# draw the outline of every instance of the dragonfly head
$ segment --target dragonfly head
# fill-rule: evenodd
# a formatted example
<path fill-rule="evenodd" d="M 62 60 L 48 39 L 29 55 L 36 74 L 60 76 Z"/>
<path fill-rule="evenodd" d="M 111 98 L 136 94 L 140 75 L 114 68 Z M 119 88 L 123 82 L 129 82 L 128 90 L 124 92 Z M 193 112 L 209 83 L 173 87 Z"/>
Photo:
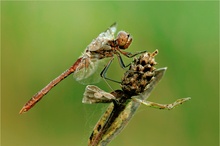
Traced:
<path fill-rule="evenodd" d="M 120 31 L 117 35 L 116 40 L 116 42 L 120 49 L 127 49 L 130 45 L 132 41 L 132 38 L 130 34 L 124 31 Z"/>

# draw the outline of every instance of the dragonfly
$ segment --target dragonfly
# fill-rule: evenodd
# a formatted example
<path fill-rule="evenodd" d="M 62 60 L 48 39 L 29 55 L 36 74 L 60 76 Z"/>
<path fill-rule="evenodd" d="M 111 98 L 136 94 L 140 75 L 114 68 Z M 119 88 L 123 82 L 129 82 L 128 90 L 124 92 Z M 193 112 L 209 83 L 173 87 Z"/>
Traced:
<path fill-rule="evenodd" d="M 158 52 L 158 49 L 152 53 L 146 52 L 148 53 L 143 54 L 138 58 L 134 58 L 134 60 L 131 64 L 129 70 L 126 71 L 122 79 L 121 84 L 121 90 L 116 90 L 110 93 L 106 92 L 94 85 L 87 85 L 84 94 L 82 102 L 90 104 L 97 103 L 110 103 L 106 111 L 99 120 L 94 128 L 90 137 L 88 141 L 88 146 L 105 146 L 115 138 L 125 127 L 134 115 L 140 105 L 143 104 L 149 107 L 160 109 L 165 109 L 170 110 L 187 101 L 191 99 L 190 97 L 178 99 L 174 102 L 170 104 L 161 104 L 153 102 L 147 101 L 148 98 L 155 87 L 161 80 L 165 73 L 167 69 L 166 67 L 157 69 L 154 66 L 158 63 L 156 63 L 154 58 Z"/>
<path fill-rule="evenodd" d="M 114 36 L 116 31 L 117 25 L 117 23 L 113 23 L 107 30 L 99 34 L 97 38 L 93 39 L 91 43 L 87 46 L 83 54 L 77 59 L 73 65 L 53 80 L 41 90 L 34 95 L 22 108 L 19 113 L 21 114 L 31 109 L 35 104 L 41 100 L 43 96 L 47 94 L 50 90 L 64 79 L 71 74 L 73 74 L 74 78 L 79 82 L 87 79 L 95 73 L 99 65 L 100 61 L 106 58 L 110 58 L 109 62 L 100 74 L 101 77 L 108 80 L 112 80 L 111 79 L 106 77 L 106 72 L 108 68 L 108 66 L 113 60 L 115 55 L 116 55 L 119 61 L 119 63 L 122 68 L 126 68 L 127 67 L 124 63 L 122 59 L 121 54 L 129 58 L 131 58 L 141 53 L 146 52 L 146 51 L 139 52 L 135 53 L 132 53 L 124 51 L 126 49 L 131 45 L 132 40 L 132 36 L 127 32 L 123 31 L 119 31 L 116 38 Z"/>

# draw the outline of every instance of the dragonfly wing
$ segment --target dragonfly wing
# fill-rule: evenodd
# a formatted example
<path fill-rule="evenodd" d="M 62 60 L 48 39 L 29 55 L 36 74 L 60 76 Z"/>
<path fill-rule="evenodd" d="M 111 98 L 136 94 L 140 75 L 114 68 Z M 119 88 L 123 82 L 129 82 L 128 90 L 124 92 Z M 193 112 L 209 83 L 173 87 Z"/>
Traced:
<path fill-rule="evenodd" d="M 96 86 L 92 85 L 88 85 L 87 87 L 86 85 L 85 93 L 84 91 L 82 103 L 90 103 L 88 104 L 97 103 L 107 103 L 112 102 L 113 98 L 114 100 L 115 98 L 113 95 L 102 90 Z"/>
<path fill-rule="evenodd" d="M 81 83 L 82 84 L 87 85 L 93 83 L 98 83 L 101 79 L 100 73 L 101 73 L 105 66 L 108 59 L 109 58 L 99 59 L 95 59 L 85 58 L 83 59 L 82 59 L 80 64 L 78 66 L 76 70 L 73 74 L 73 76 L 77 82 Z"/>
<path fill-rule="evenodd" d="M 75 71 L 73 75 L 77 82 L 78 80 L 79 82 L 83 80 L 85 80 L 90 76 L 97 70 L 98 66 L 98 60 L 95 60 L 91 61 L 90 58 L 83 58 L 78 66 Z"/>
<path fill-rule="evenodd" d="M 117 24 L 115 23 L 113 24 L 104 32 L 100 33 L 98 37 L 91 42 L 87 47 L 86 50 L 93 51 L 99 50 L 99 49 L 103 48 L 107 49 L 111 49 L 111 48 L 108 44 L 109 41 L 114 40 L 114 35 L 116 31 L 117 27 Z"/>

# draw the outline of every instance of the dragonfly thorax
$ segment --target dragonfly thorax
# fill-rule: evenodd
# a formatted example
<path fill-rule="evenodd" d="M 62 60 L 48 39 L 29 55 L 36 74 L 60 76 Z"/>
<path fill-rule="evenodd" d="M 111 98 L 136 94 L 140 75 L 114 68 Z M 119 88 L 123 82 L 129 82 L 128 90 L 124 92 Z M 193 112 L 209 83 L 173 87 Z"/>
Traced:
<path fill-rule="evenodd" d="M 105 49 L 108 47 L 103 47 L 105 48 L 100 48 L 99 50 L 87 52 L 88 53 L 86 53 L 88 57 L 89 55 L 92 60 L 92 58 L 101 59 L 111 57 L 113 57 L 115 53 L 116 50 L 113 48 L 109 49 Z"/>

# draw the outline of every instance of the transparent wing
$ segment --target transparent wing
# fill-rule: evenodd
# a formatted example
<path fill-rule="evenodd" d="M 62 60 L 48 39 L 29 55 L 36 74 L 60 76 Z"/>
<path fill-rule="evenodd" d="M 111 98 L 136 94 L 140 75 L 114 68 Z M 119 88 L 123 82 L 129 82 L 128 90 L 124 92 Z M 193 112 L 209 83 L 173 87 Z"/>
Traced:
<path fill-rule="evenodd" d="M 87 80 L 88 80 L 89 77 L 93 74 L 94 74 L 98 67 L 99 63 L 99 61 L 95 59 L 91 60 L 89 59 L 91 58 L 83 58 L 76 69 L 76 70 L 73 75 L 73 76 L 76 80 L 77 81 L 81 83 L 82 83 Z"/>
<path fill-rule="evenodd" d="M 90 52 L 95 51 L 101 49 L 107 50 L 111 49 L 111 45 L 110 47 L 108 44 L 109 41 L 114 39 L 114 33 L 116 32 L 116 28 L 117 24 L 115 23 L 109 27 L 105 32 L 103 32 L 95 39 L 88 45 L 84 53 L 83 54 L 82 59 L 73 75 L 76 80 L 82 84 L 96 83 L 100 81 L 100 75 L 101 71 L 99 73 L 98 70 L 101 70 L 104 68 L 104 64 L 102 67 L 102 64 L 99 58 L 91 57 L 91 56 Z"/>
<path fill-rule="evenodd" d="M 107 103 L 112 102 L 113 98 L 114 100 L 115 98 L 113 95 L 102 90 L 96 86 L 92 85 L 88 85 L 87 87 L 86 85 L 85 93 L 84 91 L 82 103 L 90 103 L 88 104 L 97 103 Z"/>
<path fill-rule="evenodd" d="M 104 68 L 108 59 L 108 58 L 101 59 L 96 59 L 84 58 L 84 60 L 83 58 L 73 74 L 73 76 L 77 82 L 81 83 L 82 84 L 87 85 L 93 83 L 98 83 L 101 79 L 100 73 Z"/>
<path fill-rule="evenodd" d="M 112 24 L 105 32 L 100 33 L 98 37 L 91 42 L 87 47 L 86 50 L 93 51 L 99 50 L 101 48 L 106 48 L 108 47 L 108 43 L 110 40 L 114 40 L 114 35 L 116 31 L 117 24 L 116 23 Z M 109 48 L 110 50 L 110 45 Z"/>

